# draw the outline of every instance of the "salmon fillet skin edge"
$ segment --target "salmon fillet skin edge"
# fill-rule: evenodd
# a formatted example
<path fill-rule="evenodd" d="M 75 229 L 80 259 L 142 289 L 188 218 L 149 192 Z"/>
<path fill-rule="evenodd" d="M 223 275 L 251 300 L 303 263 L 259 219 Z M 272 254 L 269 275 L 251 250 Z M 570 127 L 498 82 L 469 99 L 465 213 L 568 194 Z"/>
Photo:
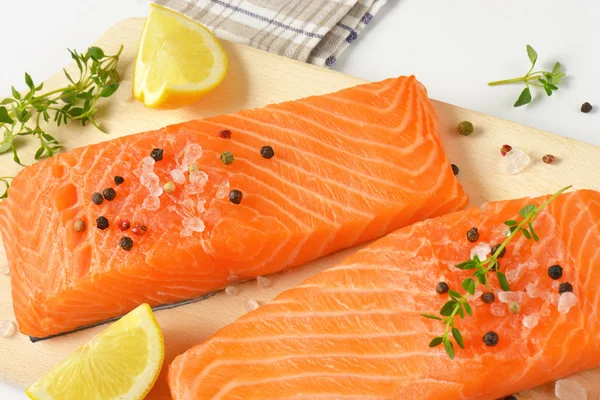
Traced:
<path fill-rule="evenodd" d="M 493 304 L 482 303 L 480 296 L 486 287 L 480 284 L 470 302 L 474 314 L 456 322 L 464 338 L 465 349 L 456 348 L 455 360 L 451 360 L 442 347 L 428 348 L 429 341 L 443 333 L 444 323 L 421 317 L 421 313 L 437 313 L 450 296 L 436 293 L 436 283 L 446 281 L 451 289 L 464 293 L 460 283 L 473 272 L 456 268 L 455 264 L 468 260 L 473 248 L 492 246 L 506 239 L 506 220 L 520 220 L 519 211 L 527 204 L 540 205 L 547 197 L 487 203 L 484 210 L 472 208 L 431 219 L 397 230 L 275 298 L 272 302 L 247 314 L 175 359 L 169 368 L 168 379 L 173 399 L 392 399 L 413 400 L 498 399 L 600 365 L 600 292 L 597 287 L 600 277 L 600 192 L 584 190 L 561 195 L 537 216 L 534 225 L 540 241 L 528 240 L 520 233 L 510 241 L 499 267 L 506 275 L 512 291 L 502 293 L 495 275 L 490 278 L 491 291 L 496 294 Z M 489 331 L 497 332 L 499 339 L 495 347 L 487 347 L 481 338 Z M 465 232 L 476 226 L 480 235 L 477 243 L 468 242 Z M 559 264 L 563 269 L 562 277 L 552 280 L 548 268 Z M 517 314 L 509 313 L 507 300 L 519 302 L 521 308 Z M 559 295 L 559 283 L 572 284 L 573 292 Z"/>
<path fill-rule="evenodd" d="M 431 217 L 462 209 L 468 205 L 468 198 L 454 175 L 438 137 L 436 117 L 424 87 L 413 77 L 400 77 L 328 94 L 236 113 L 186 122 L 150 132 L 127 136 L 63 153 L 25 168 L 13 180 L 7 199 L 0 204 L 0 227 L 10 269 L 13 305 L 20 332 L 38 338 L 66 332 L 124 314 L 145 302 L 153 306 L 177 303 L 217 291 L 237 280 L 246 280 L 297 266 L 328 254 L 382 236 L 398 228 Z M 233 163 L 222 162 L 222 153 L 228 151 L 235 157 Z M 123 183 L 116 185 L 115 176 L 123 177 Z"/>

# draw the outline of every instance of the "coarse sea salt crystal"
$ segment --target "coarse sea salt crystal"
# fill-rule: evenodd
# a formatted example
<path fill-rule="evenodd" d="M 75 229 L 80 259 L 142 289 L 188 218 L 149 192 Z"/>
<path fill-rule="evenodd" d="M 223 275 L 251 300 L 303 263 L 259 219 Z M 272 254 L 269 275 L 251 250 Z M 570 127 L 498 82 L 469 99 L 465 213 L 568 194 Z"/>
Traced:
<path fill-rule="evenodd" d="M 14 335 L 16 331 L 16 325 L 13 321 L 7 320 L 0 320 L 0 337 L 7 338 L 8 338 Z"/>
<path fill-rule="evenodd" d="M 481 262 L 482 261 L 486 259 L 488 254 L 491 252 L 491 248 L 489 244 L 484 242 L 480 243 L 479 243 L 472 248 L 470 252 L 470 258 L 473 260 L 476 254 Z"/>
<path fill-rule="evenodd" d="M 538 288 L 533 284 L 530 283 L 525 287 L 527 295 L 531 298 L 535 298 L 539 297 L 540 293 Z"/>
<path fill-rule="evenodd" d="M 490 307 L 491 314 L 498 317 L 503 316 L 506 314 L 506 307 L 501 304 L 495 303 L 493 303 Z"/>
<path fill-rule="evenodd" d="M 235 282 L 239 279 L 238 275 L 237 275 L 233 273 L 229 273 L 231 274 L 227 277 L 227 281 L 231 282 Z"/>
<path fill-rule="evenodd" d="M 229 193 L 230 189 L 230 185 L 228 180 L 224 180 L 219 186 L 215 195 L 216 199 L 224 199 Z"/>
<path fill-rule="evenodd" d="M 523 170 L 530 162 L 530 158 L 520 147 L 516 147 L 509 151 L 502 159 L 502 166 L 505 172 L 509 175 L 513 175 L 517 174 Z"/>
<path fill-rule="evenodd" d="M 560 400 L 588 400 L 588 394 L 584 387 L 578 382 L 574 380 L 570 379 L 562 379 L 555 382 L 555 396 Z"/>
<path fill-rule="evenodd" d="M 144 200 L 141 207 L 147 210 L 157 210 L 160 206 L 160 201 L 158 197 L 149 196 L 144 199 Z"/>
<path fill-rule="evenodd" d="M 532 329 L 536 326 L 537 326 L 539 320 L 539 316 L 536 314 L 532 314 L 524 317 L 522 322 L 525 327 L 531 329 Z"/>
<path fill-rule="evenodd" d="M 203 152 L 202 148 L 199 144 L 193 143 L 186 146 L 184 150 L 184 154 L 182 162 L 182 165 L 187 169 L 189 165 L 194 163 L 201 157 Z"/>
<path fill-rule="evenodd" d="M 155 165 L 155 161 L 152 157 L 148 156 L 147 156 L 142 159 L 142 168 L 145 169 L 153 169 L 154 163 Z"/>
<path fill-rule="evenodd" d="M 521 303 L 522 299 L 523 293 L 519 291 L 500 291 L 497 296 L 500 302 L 503 303 L 507 304 L 513 302 Z"/>
<path fill-rule="evenodd" d="M 157 186 L 153 186 L 148 188 L 150 198 L 151 197 L 158 197 L 163 194 L 164 190 L 163 187 Z"/>
<path fill-rule="evenodd" d="M 200 188 L 203 188 L 206 184 L 208 180 L 208 175 L 203 171 L 192 171 L 194 172 L 190 172 L 190 182 L 191 184 Z"/>
<path fill-rule="evenodd" d="M 173 169 L 170 173 L 171 177 L 172 177 L 174 182 L 180 184 L 185 184 L 186 180 L 184 173 L 181 170 L 177 169 Z"/>
<path fill-rule="evenodd" d="M 197 203 L 196 207 L 198 212 L 201 213 L 205 212 L 206 210 L 205 205 L 206 201 L 207 200 L 202 198 L 198 200 Z"/>
<path fill-rule="evenodd" d="M 227 286 L 225 289 L 225 293 L 229 296 L 236 296 L 239 294 L 239 290 L 237 287 L 233 286 Z"/>
<path fill-rule="evenodd" d="M 249 299 L 245 301 L 244 305 L 247 311 L 251 311 L 256 310 L 259 306 L 258 302 L 257 301 L 252 299 Z"/>
<path fill-rule="evenodd" d="M 195 217 L 185 217 L 182 222 L 184 226 L 184 229 L 189 230 L 193 232 L 203 232 L 205 228 L 205 225 L 201 218 Z"/>
<path fill-rule="evenodd" d="M 268 288 L 271 284 L 271 280 L 268 278 L 260 276 L 258 276 L 257 279 L 257 286 L 260 288 Z"/>
<path fill-rule="evenodd" d="M 561 294 L 559 299 L 558 306 L 558 310 L 561 314 L 565 314 L 568 313 L 571 308 L 576 305 L 577 301 L 577 297 L 574 293 L 570 292 L 566 292 L 562 294 Z"/>
<path fill-rule="evenodd" d="M 514 268 L 509 270 L 505 274 L 508 281 L 508 282 L 512 283 L 516 281 L 518 277 L 519 273 L 518 269 Z"/>

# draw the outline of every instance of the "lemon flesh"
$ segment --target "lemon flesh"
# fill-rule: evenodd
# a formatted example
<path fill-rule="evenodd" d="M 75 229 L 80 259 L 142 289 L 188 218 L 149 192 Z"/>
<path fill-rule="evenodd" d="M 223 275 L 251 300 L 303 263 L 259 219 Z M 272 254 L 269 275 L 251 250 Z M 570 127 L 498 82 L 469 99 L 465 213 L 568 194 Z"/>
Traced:
<path fill-rule="evenodd" d="M 26 390 L 26 394 L 33 399 L 88 400 L 121 399 L 126 400 L 143 399 L 150 390 L 158 377 L 164 358 L 164 344 L 161 330 L 148 304 L 143 304 L 123 317 L 95 336 L 87 343 L 83 345 L 56 367 L 41 378 Z"/>
<path fill-rule="evenodd" d="M 209 30 L 200 24 L 180 14 L 156 5 L 152 4 L 144 26 L 135 66 L 133 85 L 134 97 L 149 107 L 157 108 L 161 107 L 168 108 L 178 107 L 192 103 L 220 84 L 226 75 L 228 62 L 226 54 L 218 40 Z"/>

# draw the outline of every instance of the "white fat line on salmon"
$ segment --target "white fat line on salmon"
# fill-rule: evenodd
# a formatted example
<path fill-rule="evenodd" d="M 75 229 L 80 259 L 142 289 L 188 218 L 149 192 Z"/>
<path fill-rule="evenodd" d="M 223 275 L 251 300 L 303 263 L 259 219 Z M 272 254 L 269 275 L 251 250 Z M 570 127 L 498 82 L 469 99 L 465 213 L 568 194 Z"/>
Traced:
<path fill-rule="evenodd" d="M 385 130 L 388 134 L 397 136 L 397 140 L 392 144 L 380 142 L 348 135 L 340 131 L 332 129 L 314 120 L 293 112 L 273 106 L 266 107 L 275 114 L 282 114 L 290 119 L 294 118 L 325 132 L 331 133 L 332 137 L 341 137 L 352 143 L 364 144 L 370 147 L 374 147 L 379 148 L 387 153 L 391 151 L 401 156 L 408 156 L 413 154 L 415 150 L 429 141 L 434 142 L 433 138 L 429 138 L 429 133 L 426 131 L 411 141 L 409 141 L 401 135 L 407 129 L 413 105 L 409 104 L 408 109 L 404 110 L 403 119 L 398 126 L 388 126 L 359 121 L 321 109 L 307 102 L 299 101 L 298 103 L 319 113 L 324 114 L 330 118 L 334 118 L 348 124 L 357 125 L 357 128 L 364 130 L 366 126 L 376 130 Z M 360 156 L 353 152 L 349 152 L 338 147 L 334 147 L 334 149 L 350 153 L 355 157 L 359 157 L 368 161 L 372 160 L 379 164 L 391 166 L 396 165 L 385 160 L 364 156 Z M 332 145 L 314 136 L 311 140 L 329 147 Z M 415 120 L 420 120 L 424 118 L 423 110 L 417 109 Z M 301 134 L 297 129 L 287 128 L 282 128 L 286 131 Z M 273 127 L 278 127 L 265 121 L 264 125 L 269 125 Z M 401 143 L 402 140 L 406 143 Z"/>
<path fill-rule="evenodd" d="M 406 86 L 408 81 L 412 79 L 412 77 L 407 78 L 409 79 L 404 79 L 400 80 L 397 78 L 390 78 L 380 82 L 372 84 L 360 84 L 351 88 L 356 91 L 360 91 L 374 95 L 380 95 L 394 88 L 396 83 L 397 84 L 399 80 L 403 88 L 405 86 Z M 376 89 L 372 88 L 378 84 L 381 86 Z M 380 84 L 385 83 L 385 86 Z M 331 94 L 336 94 L 335 92 Z"/>
<path fill-rule="evenodd" d="M 309 214 L 319 220 L 338 228 L 342 225 L 330 220 L 320 214 L 313 211 L 303 206 L 287 196 L 284 196 L 280 191 L 270 190 L 275 194 L 281 198 L 286 203 L 294 204 L 299 211 L 305 213 Z M 262 180 L 259 180 L 245 173 L 229 173 L 229 178 L 240 176 L 252 181 L 256 184 L 269 188 Z M 269 170 L 257 166 L 248 160 L 238 156 L 235 161 L 246 161 L 251 166 L 263 171 L 268 172 L 268 175 L 271 175 L 285 184 L 286 182 L 279 178 Z M 279 205 L 273 202 L 270 203 L 282 211 L 286 215 L 296 221 L 300 221 L 287 211 L 286 211 Z M 216 152 L 209 150 L 205 150 L 205 153 L 211 153 L 217 155 Z M 207 168 L 208 171 L 217 170 L 216 168 Z M 305 227 L 312 229 L 308 225 L 301 223 Z M 239 143 L 235 144 L 239 146 Z"/>
<path fill-rule="evenodd" d="M 352 373 L 301 373 L 297 374 L 264 379 L 254 380 L 233 380 L 229 382 L 218 391 L 211 399 L 219 399 L 237 387 L 262 385 L 277 382 L 283 382 L 296 379 L 311 378 L 323 378 L 360 379 L 368 381 L 378 381 L 401 382 L 407 383 L 410 382 L 422 382 L 443 383 L 463 386 L 458 382 L 427 378 L 400 378 L 396 376 L 376 375 L 371 375 Z M 197 393 L 197 387 L 194 387 L 192 393 Z"/>
<path fill-rule="evenodd" d="M 341 164 L 314 153 L 281 142 L 273 138 L 268 138 L 272 143 L 282 148 L 287 148 L 294 152 L 305 154 L 308 158 L 313 157 L 322 162 L 345 171 L 360 178 L 380 183 L 388 186 L 395 187 L 404 191 L 414 193 L 418 192 L 390 180 L 381 178 L 375 175 L 368 175 L 360 171 Z M 325 144 L 326 147 L 329 147 L 336 151 L 341 151 L 345 153 L 350 157 L 361 158 L 368 163 L 383 163 L 394 169 L 403 171 L 410 175 L 418 176 L 428 169 L 437 154 L 437 145 L 429 155 L 427 162 L 417 171 L 406 169 L 396 164 L 381 160 L 377 161 L 369 158 L 365 159 L 359 156 L 354 153 L 350 153 L 333 146 Z M 374 196 L 369 193 L 355 189 L 350 186 L 341 184 L 340 182 L 312 173 L 301 167 L 284 160 L 278 159 L 278 162 L 292 167 L 295 169 L 317 177 L 320 181 L 322 179 L 343 187 L 345 191 L 349 188 L 363 196 L 374 198 L 379 202 L 386 201 L 384 198 Z M 213 125 L 219 128 L 224 128 L 234 130 L 239 134 L 245 134 L 249 136 L 261 140 L 265 140 L 260 135 L 254 132 L 236 127 L 232 125 L 206 121 L 205 123 Z M 304 140 L 317 140 L 298 131 L 272 125 L 280 130 L 289 131 L 302 135 Z M 236 141 L 235 145 L 254 151 L 253 147 Z M 255 120 L 236 115 L 232 117 L 252 122 Z M 400 203 L 387 199 L 387 202 L 400 204 Z M 262 125 L 270 125 L 267 122 Z"/>
<path fill-rule="evenodd" d="M 336 180 L 320 175 L 314 173 L 288 161 L 287 161 L 280 158 L 277 160 L 279 164 L 288 166 L 292 170 L 294 170 L 301 174 L 314 177 L 318 181 L 324 181 L 341 188 L 342 192 L 352 192 L 357 194 L 362 198 L 369 198 L 373 200 L 377 203 L 383 203 L 400 204 L 394 201 L 373 195 L 365 191 L 357 189 L 351 186 L 346 185 Z M 357 212 L 361 212 L 365 215 L 370 215 L 374 217 L 375 215 L 371 213 L 367 213 L 354 207 L 350 207 L 334 199 L 328 198 L 340 205 L 353 210 Z M 248 149 L 251 152 L 255 150 L 253 147 L 240 142 L 235 143 L 240 147 Z M 241 158 L 238 156 L 238 160 L 240 159 L 245 160 L 254 166 L 258 169 L 267 170 L 254 164 L 247 158 Z M 371 178 L 367 174 L 362 176 L 366 178 Z M 277 174 L 271 173 L 274 177 Z M 232 127 L 229 129 L 237 129 Z M 238 128 L 236 132 L 240 131 Z M 336 165 L 341 168 L 337 163 Z"/>
<path fill-rule="evenodd" d="M 388 152 L 392 149 L 401 155 L 410 155 L 421 145 L 426 142 L 426 135 L 419 135 L 415 141 L 405 143 L 409 146 L 400 147 L 398 143 L 389 144 L 348 135 L 341 131 L 334 130 L 314 120 L 301 115 L 276 106 L 267 106 L 266 108 L 276 113 L 285 115 L 291 118 L 295 118 L 308 124 L 308 125 L 315 126 L 324 131 L 340 137 L 346 139 L 350 142 L 380 148 Z M 349 124 L 355 125 L 363 131 L 365 127 L 369 127 L 375 130 L 384 130 L 392 134 L 399 134 L 405 131 L 409 122 L 413 105 L 409 103 L 408 108 L 404 110 L 400 124 L 396 126 L 382 125 L 349 118 L 343 115 L 330 112 L 301 100 L 297 103 L 311 109 L 316 113 L 320 113 L 324 114 L 330 118 L 334 118 Z M 327 146 L 327 143 L 317 138 L 312 139 Z M 395 100 L 397 106 L 400 98 L 399 95 Z M 386 164 L 382 159 L 378 162 Z M 274 124 L 265 123 L 274 127 Z M 400 136 L 398 139 L 405 139 Z M 285 129 L 291 130 L 290 127 Z M 297 130 L 292 131 L 297 132 Z"/>
<path fill-rule="evenodd" d="M 287 355 L 276 357 L 256 359 L 236 359 L 232 360 L 230 359 L 224 360 L 220 358 L 214 360 L 209 363 L 203 368 L 201 373 L 194 378 L 194 386 L 197 386 L 204 378 L 208 376 L 211 371 L 220 367 L 240 366 L 249 365 L 270 365 L 284 361 L 297 360 L 303 360 L 315 358 L 319 359 L 328 358 L 346 358 L 372 360 L 398 360 L 413 357 L 440 358 L 443 357 L 442 352 L 434 353 L 429 350 L 424 352 L 420 352 L 385 354 L 370 354 L 348 353 L 323 353 L 319 354 Z"/>

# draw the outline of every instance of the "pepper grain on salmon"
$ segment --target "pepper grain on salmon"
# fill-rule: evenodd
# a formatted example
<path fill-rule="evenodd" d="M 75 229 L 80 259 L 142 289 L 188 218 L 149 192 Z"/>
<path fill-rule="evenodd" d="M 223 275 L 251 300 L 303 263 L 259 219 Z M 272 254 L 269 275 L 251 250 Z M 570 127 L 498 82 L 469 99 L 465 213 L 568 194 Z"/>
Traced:
<path fill-rule="evenodd" d="M 173 399 L 255 399 L 298 398 L 298 392 L 306 398 L 424 400 L 494 400 L 600 365 L 598 343 L 600 298 L 597 288 L 600 272 L 595 263 L 600 257 L 600 192 L 579 191 L 560 195 L 539 214 L 533 224 L 541 240 L 517 240 L 509 242 L 503 265 L 515 288 L 534 286 L 539 296 L 522 295 L 519 314 L 495 312 L 499 308 L 506 310 L 506 304 L 473 304 L 473 315 L 458 322 L 466 350 L 456 350 L 455 360 L 450 360 L 442 347 L 429 348 L 431 336 L 443 334 L 439 321 L 422 318 L 418 311 L 439 309 L 449 298 L 431 292 L 441 275 L 451 288 L 456 287 L 473 272 L 452 267 L 468 258 L 474 245 L 463 238 L 467 229 L 477 225 L 490 243 L 501 242 L 505 236 L 502 228 L 505 221 L 518 218 L 519 212 L 527 204 L 541 205 L 548 197 L 488 203 L 483 209 L 477 207 L 420 222 L 387 235 L 335 265 L 276 297 L 273 301 L 242 317 L 175 359 L 169 368 L 168 379 Z M 564 315 L 554 300 L 553 280 L 546 276 L 549 263 L 561 264 L 579 299 Z M 497 279 L 491 278 L 490 285 L 495 292 L 501 291 Z M 535 328 L 525 323 L 532 315 L 537 317 Z"/>
<path fill-rule="evenodd" d="M 0 227 L 11 271 L 14 309 L 21 332 L 38 338 L 61 333 L 126 313 L 145 301 L 154 306 L 195 298 L 227 287 L 229 274 L 247 280 L 297 266 L 336 251 L 370 240 L 417 221 L 467 207 L 468 198 L 452 172 L 438 136 L 437 120 L 424 88 L 414 77 L 403 77 L 351 88 L 334 93 L 174 125 L 151 132 L 123 137 L 63 153 L 25 168 L 14 178 L 9 197 L 0 203 Z M 118 229 L 94 230 L 87 235 L 73 234 L 72 221 L 80 215 L 98 216 L 98 208 L 79 194 L 95 192 L 97 185 L 109 186 L 117 173 L 127 179 L 114 200 L 103 205 L 102 215 L 116 222 L 125 211 L 134 218 L 133 225 L 143 223 L 150 228 L 125 257 L 115 248 L 123 233 Z M 171 195 L 161 194 L 161 183 L 176 167 L 184 171 L 193 163 L 200 169 L 187 177 L 185 184 Z M 243 192 L 243 201 L 237 205 L 215 198 L 221 182 L 228 182 L 224 198 L 232 187 Z M 266 164 L 257 152 L 266 142 L 277 149 L 277 161 Z M 232 151 L 237 161 L 226 167 L 218 157 L 224 151 Z M 219 132 L 227 130 L 236 134 L 231 140 L 219 140 Z M 152 155 L 155 161 L 164 155 L 163 161 L 150 163 L 148 155 L 159 146 L 163 151 Z M 59 167 L 65 173 L 58 177 L 51 172 Z M 37 205 L 23 211 L 22 203 Z"/>

